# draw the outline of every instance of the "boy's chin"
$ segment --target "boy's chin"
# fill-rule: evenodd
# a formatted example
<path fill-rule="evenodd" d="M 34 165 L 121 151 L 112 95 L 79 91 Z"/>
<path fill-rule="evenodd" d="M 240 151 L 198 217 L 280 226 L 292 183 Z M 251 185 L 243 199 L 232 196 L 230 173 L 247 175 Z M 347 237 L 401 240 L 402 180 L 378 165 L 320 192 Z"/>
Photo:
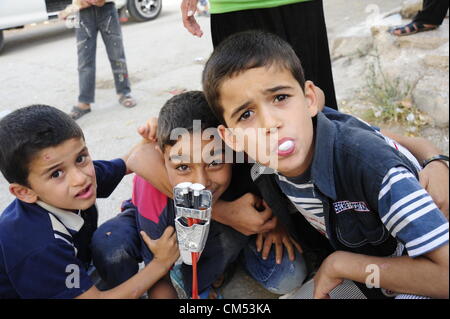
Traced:
<path fill-rule="evenodd" d="M 95 204 L 96 200 L 96 198 L 94 198 L 94 200 L 82 205 L 80 209 L 83 210 L 85 210 L 91 207 Z"/>
<path fill-rule="evenodd" d="M 73 206 L 75 207 L 69 210 L 85 210 L 91 207 L 95 204 L 96 200 L 95 196 L 93 200 L 84 201 L 83 203 L 80 203 Z"/>
<path fill-rule="evenodd" d="M 276 171 L 286 177 L 296 177 L 301 175 L 305 173 L 306 169 L 301 168 L 297 166 L 291 167 L 284 167 L 282 166 Z"/>
<path fill-rule="evenodd" d="M 220 198 L 220 196 L 221 196 L 223 192 L 220 192 L 220 195 L 219 192 L 215 192 L 211 195 L 213 195 L 212 202 L 212 206 L 214 206 Z"/>

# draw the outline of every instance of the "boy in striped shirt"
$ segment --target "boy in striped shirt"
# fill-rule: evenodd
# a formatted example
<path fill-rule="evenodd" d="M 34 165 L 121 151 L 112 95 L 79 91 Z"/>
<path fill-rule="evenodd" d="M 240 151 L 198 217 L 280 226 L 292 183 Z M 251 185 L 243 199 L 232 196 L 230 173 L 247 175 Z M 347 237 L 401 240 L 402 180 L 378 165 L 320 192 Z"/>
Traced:
<path fill-rule="evenodd" d="M 365 123 L 353 117 L 328 110 L 319 113 L 317 90 L 313 83 L 305 80 L 300 62 L 288 43 L 276 36 L 261 32 L 244 32 L 227 38 L 214 52 L 206 64 L 203 76 L 203 88 L 212 109 L 223 124 L 219 128 L 220 135 L 230 147 L 237 151 L 244 151 L 260 164 L 276 171 L 272 175 L 282 192 L 313 227 L 326 237 L 334 250 L 322 263 L 314 278 L 314 298 L 328 298 L 331 291 L 345 280 L 355 281 L 367 296 L 377 296 L 369 286 L 363 287 L 368 279 L 367 269 L 376 269 L 379 276 L 374 286 L 401 294 L 410 294 L 448 299 L 448 221 L 418 181 L 419 166 L 410 155 Z M 267 202 L 275 191 L 274 187 L 267 185 L 261 190 Z M 281 216 L 287 212 L 273 209 L 281 221 L 290 220 Z M 248 134 L 253 130 L 259 130 L 258 134 Z"/>

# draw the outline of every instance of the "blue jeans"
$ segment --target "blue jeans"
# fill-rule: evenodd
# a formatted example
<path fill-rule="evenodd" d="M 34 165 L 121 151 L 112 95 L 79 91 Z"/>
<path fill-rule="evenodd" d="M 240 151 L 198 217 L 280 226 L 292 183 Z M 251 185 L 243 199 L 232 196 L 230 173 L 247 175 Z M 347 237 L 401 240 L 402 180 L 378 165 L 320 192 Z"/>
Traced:
<path fill-rule="evenodd" d="M 111 64 L 117 94 L 127 95 L 131 92 L 126 62 L 121 29 L 116 8 L 114 3 L 107 3 L 102 7 L 91 6 L 80 11 L 79 16 L 80 25 L 75 30 L 77 42 L 79 85 L 80 94 L 78 98 L 79 102 L 89 104 L 94 102 L 95 92 L 96 58 L 97 36 L 99 30 L 100 32 Z"/>
<path fill-rule="evenodd" d="M 267 290 L 275 294 L 286 294 L 298 288 L 302 285 L 308 274 L 305 261 L 302 254 L 295 250 L 295 260 L 290 262 L 287 251 L 283 246 L 283 257 L 281 263 L 277 265 L 275 258 L 275 249 L 273 245 L 266 260 L 262 260 L 261 253 L 257 252 L 255 240 L 251 240 L 244 250 L 242 261 L 248 274 L 263 286 Z"/>
<path fill-rule="evenodd" d="M 307 274 L 305 263 L 301 255 L 297 251 L 295 261 L 291 262 L 288 258 L 287 252 L 284 251 L 281 265 L 276 264 L 274 251 L 272 248 L 267 260 L 263 260 L 260 253 L 256 252 L 255 240 L 251 240 L 247 237 L 222 224 L 212 222 L 206 245 L 198 264 L 198 269 L 203 271 L 198 284 L 200 292 L 211 285 L 241 253 L 244 265 L 249 274 L 266 289 L 275 294 L 285 294 L 301 286 Z M 140 262 L 148 263 L 153 257 L 140 236 L 136 220 L 139 216 L 136 208 L 125 201 L 124 211 L 101 225 L 94 234 L 92 240 L 92 252 L 93 262 L 103 282 L 98 289 L 112 289 L 130 278 L 138 272 Z M 181 269 L 186 292 L 189 296 L 192 284 L 192 267 L 184 264 Z"/>
<path fill-rule="evenodd" d="M 91 245 L 93 263 L 102 280 L 98 288 L 101 290 L 109 290 L 121 284 L 136 274 L 139 269 L 139 265 L 143 260 L 141 253 L 141 241 L 136 224 L 135 210 L 125 210 L 115 217 L 104 223 L 94 232 Z"/>

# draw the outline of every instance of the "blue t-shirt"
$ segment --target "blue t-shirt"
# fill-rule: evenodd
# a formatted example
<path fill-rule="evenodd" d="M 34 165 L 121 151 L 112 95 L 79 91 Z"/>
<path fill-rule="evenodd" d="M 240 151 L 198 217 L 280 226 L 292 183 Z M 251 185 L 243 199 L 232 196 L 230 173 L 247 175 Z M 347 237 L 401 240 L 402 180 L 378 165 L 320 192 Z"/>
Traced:
<path fill-rule="evenodd" d="M 93 285 L 87 271 L 87 266 L 90 262 L 90 242 L 97 225 L 98 214 L 95 204 L 87 210 L 76 213 L 50 208 L 44 203 L 36 204 L 29 204 L 15 199 L 0 216 L 0 299 L 5 298 L 75 298 L 90 289 Z M 126 172 L 126 166 L 123 160 L 118 159 L 111 161 L 94 161 L 97 184 L 97 198 L 104 198 L 109 196 L 122 179 Z"/>

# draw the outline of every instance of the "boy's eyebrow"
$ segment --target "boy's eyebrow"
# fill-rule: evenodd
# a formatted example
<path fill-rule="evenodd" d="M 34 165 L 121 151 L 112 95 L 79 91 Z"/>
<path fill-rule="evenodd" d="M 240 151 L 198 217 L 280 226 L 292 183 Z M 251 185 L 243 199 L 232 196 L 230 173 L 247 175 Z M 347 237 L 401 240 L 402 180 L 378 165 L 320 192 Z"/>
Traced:
<path fill-rule="evenodd" d="M 82 153 L 87 151 L 88 150 L 87 146 L 84 146 L 78 153 L 78 155 Z"/>
<path fill-rule="evenodd" d="M 205 154 L 204 156 L 207 161 L 218 159 L 223 157 L 225 154 L 226 153 L 225 148 L 221 148 L 218 153 L 216 150 L 213 154 Z"/>
<path fill-rule="evenodd" d="M 46 175 L 58 167 L 63 163 L 61 162 L 58 163 L 54 165 L 53 165 L 45 170 L 41 175 L 42 176 Z"/>
<path fill-rule="evenodd" d="M 264 93 L 269 94 L 271 94 L 281 90 L 288 89 L 293 89 L 293 87 L 284 85 L 280 85 L 272 88 L 267 88 L 269 89 L 264 90 Z M 236 108 L 232 111 L 230 118 L 232 119 L 239 113 L 243 110 L 247 108 L 251 102 L 252 101 L 247 101 L 247 102 Z"/>
<path fill-rule="evenodd" d="M 239 113 L 243 110 L 247 108 L 251 103 L 252 102 L 248 101 L 246 102 L 232 111 L 230 118 L 232 119 Z"/>
<path fill-rule="evenodd" d="M 286 89 L 292 89 L 292 87 L 290 86 L 281 85 L 271 88 L 265 90 L 266 93 L 274 93 L 281 90 Z"/>
<path fill-rule="evenodd" d="M 174 154 L 169 156 L 169 159 L 172 163 L 173 161 L 180 162 L 190 162 L 190 158 L 189 157 L 184 155 Z"/>
<path fill-rule="evenodd" d="M 191 161 L 190 157 L 186 155 L 173 154 L 175 155 L 169 155 L 169 161 L 173 162 L 175 161 L 179 163 L 190 163 Z M 220 157 L 222 157 L 225 152 L 225 148 L 221 147 L 223 148 L 220 148 L 220 152 L 215 152 L 214 154 L 210 154 L 208 158 L 208 160 L 211 160 L 216 159 Z"/>
<path fill-rule="evenodd" d="M 46 175 L 58 167 L 63 163 L 61 162 L 56 163 L 58 164 L 53 165 L 45 170 L 41 175 L 43 176 Z M 87 151 L 87 146 L 84 146 L 77 154 L 77 156 Z"/>

